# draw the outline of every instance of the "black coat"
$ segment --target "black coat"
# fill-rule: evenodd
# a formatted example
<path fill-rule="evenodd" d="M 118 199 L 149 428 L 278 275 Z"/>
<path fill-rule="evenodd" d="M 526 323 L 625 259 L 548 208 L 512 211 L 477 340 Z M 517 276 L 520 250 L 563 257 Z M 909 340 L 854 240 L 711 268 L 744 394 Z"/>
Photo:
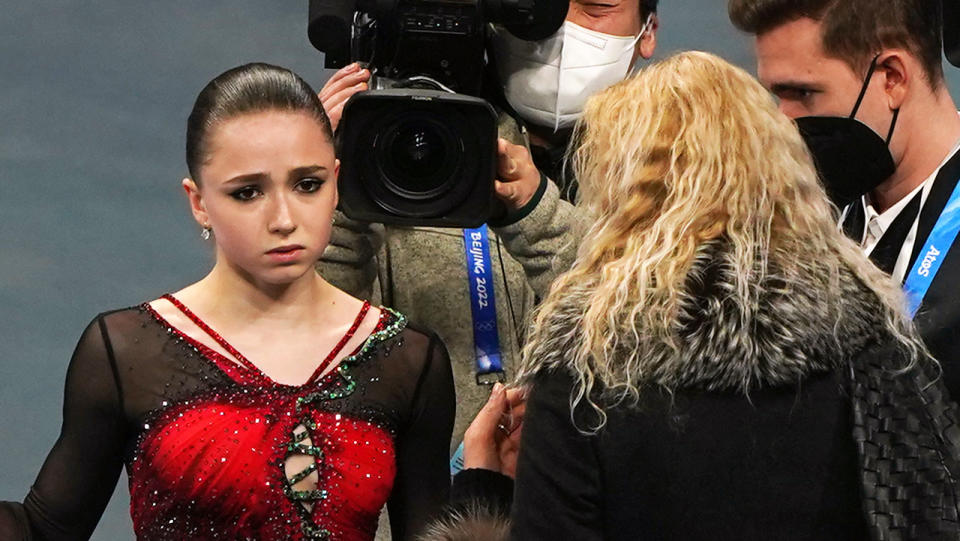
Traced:
<path fill-rule="evenodd" d="M 960 236 L 954 242 L 928 292 L 915 320 L 926 345 L 943 366 L 943 377 L 952 398 L 960 396 Z M 916 238 L 907 270 L 911 269 L 917 259 L 929 247 L 924 242 L 931 232 L 960 178 L 960 152 L 956 152 L 942 167 L 920 212 Z M 915 201 L 911 201 L 882 237 L 871 254 L 871 260 L 888 273 L 892 271 L 905 239 L 913 223 L 920 202 L 918 193 Z M 859 242 L 862 237 L 865 219 L 862 206 L 858 201 L 852 207 L 843 224 L 844 230 L 850 237 Z"/>
<path fill-rule="evenodd" d="M 580 434 L 570 421 L 570 376 L 555 373 L 536 381 L 528 406 L 514 506 L 512 539 L 575 539 L 579 541 L 620 540 L 850 540 L 867 538 L 866 523 L 860 509 L 859 480 L 849 401 L 842 397 L 836 376 L 829 373 L 810 378 L 801 385 L 758 391 L 748 398 L 739 393 L 681 392 L 672 397 L 659 389 L 646 392 L 638 406 L 608 409 L 608 421 L 597 438 Z"/>
<path fill-rule="evenodd" d="M 955 411 L 923 377 L 896 375 L 876 360 L 897 358 L 890 347 L 872 346 L 851 362 L 857 371 L 824 373 L 809 377 L 800 385 L 760 390 L 748 396 L 726 392 L 680 391 L 673 395 L 651 388 L 636 406 L 608 408 L 606 424 L 597 436 L 580 434 L 571 421 L 569 405 L 572 377 L 563 373 L 543 374 L 536 380 L 527 407 L 518 477 L 514 494 L 506 477 L 479 469 L 458 473 L 453 484 L 454 518 L 436 525 L 429 540 L 613 540 L 867 540 L 958 540 L 956 484 L 956 447 L 958 439 Z M 513 499 L 512 525 L 503 521 Z M 591 416 L 580 414 L 577 419 L 585 426 Z"/>
<path fill-rule="evenodd" d="M 590 301 L 590 284 L 574 286 L 540 322 L 548 330 L 533 352 L 542 362 L 534 377 L 524 422 L 513 509 L 512 540 L 681 539 L 685 540 L 960 539 L 960 426 L 935 364 L 923 358 L 907 365 L 903 347 L 885 326 L 885 306 L 852 272 L 842 269 L 838 280 L 825 287 L 818 261 L 803 262 L 799 268 L 775 267 L 759 286 L 759 298 L 741 303 L 732 293 L 735 281 L 728 248 L 720 243 L 704 247 L 690 271 L 690 286 L 682 294 L 677 320 L 682 323 L 677 350 L 652 342 L 642 346 L 629 365 L 616 355 L 611 366 L 630 366 L 639 384 L 638 402 L 611 402 L 600 387 L 591 395 L 608 417 L 596 434 L 582 433 L 596 422 L 596 412 L 581 401 L 571 416 L 571 393 L 581 368 L 570 354 L 575 348 L 584 304 Z"/>

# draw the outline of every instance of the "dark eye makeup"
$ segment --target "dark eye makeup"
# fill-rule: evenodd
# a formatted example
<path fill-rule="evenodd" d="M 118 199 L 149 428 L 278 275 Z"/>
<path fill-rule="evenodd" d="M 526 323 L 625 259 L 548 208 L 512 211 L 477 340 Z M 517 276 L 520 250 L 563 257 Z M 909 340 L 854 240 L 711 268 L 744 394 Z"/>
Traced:
<path fill-rule="evenodd" d="M 260 183 L 250 183 L 234 188 L 227 193 L 232 198 L 241 202 L 246 202 L 251 201 L 263 195 L 264 191 Z M 324 178 L 313 176 L 303 176 L 293 181 L 293 190 L 302 194 L 312 194 L 318 192 L 326 181 Z"/>
<path fill-rule="evenodd" d="M 302 193 L 312 193 L 316 192 L 321 188 L 325 181 L 325 180 L 315 177 L 307 177 L 298 181 L 295 185 L 296 190 Z"/>
<path fill-rule="evenodd" d="M 261 192 L 258 187 L 250 185 L 244 186 L 230 192 L 231 197 L 239 201 L 249 201 L 254 199 L 261 194 Z"/>

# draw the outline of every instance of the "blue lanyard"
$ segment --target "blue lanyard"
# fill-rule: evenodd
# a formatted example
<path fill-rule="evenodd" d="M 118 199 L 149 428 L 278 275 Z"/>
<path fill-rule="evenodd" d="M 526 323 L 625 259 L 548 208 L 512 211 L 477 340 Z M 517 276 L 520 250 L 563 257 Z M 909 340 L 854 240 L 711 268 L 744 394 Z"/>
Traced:
<path fill-rule="evenodd" d="M 484 376 L 496 375 L 496 380 L 503 381 L 504 376 L 498 332 L 494 285 L 487 226 L 483 225 L 478 228 L 463 230 L 465 245 L 467 272 L 470 292 L 474 335 L 476 379 L 478 384 L 486 383 Z"/>
<path fill-rule="evenodd" d="M 940 268 L 942 263 L 960 231 L 960 182 L 958 182 L 951 196 L 928 237 L 923 245 L 926 249 L 919 255 L 905 281 L 904 288 L 906 294 L 908 310 L 911 318 L 915 316 L 929 288 Z"/>
<path fill-rule="evenodd" d="M 486 384 L 504 380 L 497 322 L 494 284 L 487 226 L 483 225 L 477 228 L 463 230 L 474 332 L 476 384 Z M 463 454 L 464 446 L 462 441 L 450 461 L 450 475 L 454 475 L 463 469 Z M 491 381 L 490 376 L 495 376 Z"/>

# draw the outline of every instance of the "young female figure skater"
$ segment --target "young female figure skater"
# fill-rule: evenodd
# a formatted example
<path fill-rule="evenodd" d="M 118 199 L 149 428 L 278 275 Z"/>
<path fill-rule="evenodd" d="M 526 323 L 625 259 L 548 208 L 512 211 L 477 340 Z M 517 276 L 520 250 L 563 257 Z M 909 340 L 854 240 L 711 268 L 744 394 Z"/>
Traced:
<path fill-rule="evenodd" d="M 434 335 L 409 327 L 403 315 L 359 301 L 328 284 L 313 268 L 330 236 L 338 169 L 328 120 L 312 88 L 292 72 L 263 63 L 235 67 L 212 81 L 201 91 L 187 124 L 187 160 L 191 177 L 182 182 L 195 218 L 215 247 L 216 262 L 209 275 L 177 292 L 141 305 L 98 315 L 83 333 L 68 370 L 62 432 L 24 503 L 0 503 L 0 539 L 76 539 L 90 536 L 125 465 L 130 479 L 131 514 L 138 539 L 373 539 L 381 506 L 388 503 L 394 539 L 410 539 L 446 500 L 449 479 L 448 450 L 455 405 L 450 365 L 444 348 Z"/>

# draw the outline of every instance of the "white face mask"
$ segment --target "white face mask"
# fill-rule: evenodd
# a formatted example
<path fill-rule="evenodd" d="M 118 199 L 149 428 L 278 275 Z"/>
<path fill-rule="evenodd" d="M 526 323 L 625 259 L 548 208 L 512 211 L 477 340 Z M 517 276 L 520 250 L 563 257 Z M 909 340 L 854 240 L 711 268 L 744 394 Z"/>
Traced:
<path fill-rule="evenodd" d="M 529 42 L 515 37 L 503 28 L 495 25 L 492 42 L 499 76 L 508 102 L 521 117 L 535 124 L 557 130 L 572 126 L 579 117 L 589 96 L 625 78 L 630 70 L 635 45 L 652 24 L 652 14 L 636 37 L 616 36 L 590 30 L 568 21 L 552 36 L 539 42 Z"/>

